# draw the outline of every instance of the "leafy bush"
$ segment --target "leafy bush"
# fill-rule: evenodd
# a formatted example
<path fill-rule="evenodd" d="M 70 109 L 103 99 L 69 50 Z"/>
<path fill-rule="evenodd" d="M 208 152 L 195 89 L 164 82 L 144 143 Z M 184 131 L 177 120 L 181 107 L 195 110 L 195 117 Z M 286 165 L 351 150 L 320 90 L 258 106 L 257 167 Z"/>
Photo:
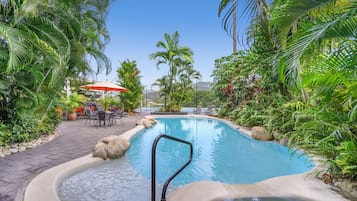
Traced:
<path fill-rule="evenodd" d="M 43 135 L 47 135 L 53 133 L 60 120 L 57 115 L 55 111 L 54 112 L 50 112 L 46 115 L 36 114 L 24 114 L 20 116 L 17 120 L 9 123 L 9 125 L 4 124 L 0 122 L 0 146 L 9 144 L 14 143 L 27 142 L 38 138 Z"/>
<path fill-rule="evenodd" d="M 83 104 L 87 101 L 87 99 L 84 95 L 75 93 L 73 93 L 68 96 L 66 96 L 61 100 L 63 107 L 69 111 L 67 112 L 74 112 L 76 108 L 80 107 Z"/>
<path fill-rule="evenodd" d="M 119 96 L 124 110 L 130 112 L 134 111 L 135 109 L 139 107 L 141 98 L 140 98 L 143 93 L 143 91 L 140 80 L 140 72 L 138 68 L 135 60 L 133 61 L 127 60 L 122 62 L 120 68 L 117 69 L 117 73 L 119 81 L 119 85 L 128 89 L 128 91 L 124 93 L 120 93 Z"/>
<path fill-rule="evenodd" d="M 108 109 L 112 106 L 116 107 L 120 107 L 121 106 L 120 104 L 119 97 L 113 97 L 109 96 L 111 97 L 105 97 L 98 100 L 98 103 L 102 106 L 107 108 L 104 109 Z"/>
<path fill-rule="evenodd" d="M 257 104 L 253 102 L 250 104 L 242 105 L 238 107 L 233 111 L 231 116 L 230 117 L 235 120 L 236 123 L 241 125 L 250 127 L 252 126 L 263 125 L 264 118 L 263 111 L 259 110 L 256 110 L 255 106 L 253 106 Z"/>
<path fill-rule="evenodd" d="M 0 146 L 2 146 L 10 143 L 12 138 L 11 136 L 11 132 L 10 131 L 6 125 L 2 123 L 0 123 Z"/>
<path fill-rule="evenodd" d="M 336 148 L 336 149 L 338 153 L 336 159 L 334 160 L 334 164 L 339 168 L 344 176 L 350 177 L 357 178 L 357 146 L 356 142 L 352 141 L 346 141 L 342 143 L 341 144 L 341 145 Z"/>

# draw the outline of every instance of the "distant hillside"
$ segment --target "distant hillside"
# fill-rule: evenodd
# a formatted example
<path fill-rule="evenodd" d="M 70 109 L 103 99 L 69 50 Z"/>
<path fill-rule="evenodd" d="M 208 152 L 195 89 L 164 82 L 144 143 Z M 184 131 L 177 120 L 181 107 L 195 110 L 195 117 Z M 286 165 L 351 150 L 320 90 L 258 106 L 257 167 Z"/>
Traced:
<path fill-rule="evenodd" d="M 213 83 L 209 82 L 198 82 L 197 85 L 197 91 L 210 91 L 211 89 L 211 84 Z"/>
<path fill-rule="evenodd" d="M 148 100 L 152 100 L 159 99 L 159 93 L 156 91 L 149 91 L 151 92 L 147 92 L 146 96 Z M 144 95 L 145 97 L 145 92 Z"/>

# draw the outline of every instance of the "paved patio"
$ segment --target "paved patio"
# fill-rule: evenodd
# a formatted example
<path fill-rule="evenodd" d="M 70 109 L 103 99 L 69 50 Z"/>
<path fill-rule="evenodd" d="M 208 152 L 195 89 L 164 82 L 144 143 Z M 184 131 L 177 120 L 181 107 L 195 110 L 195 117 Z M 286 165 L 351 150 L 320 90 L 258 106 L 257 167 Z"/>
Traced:
<path fill-rule="evenodd" d="M 24 191 L 27 185 L 35 176 L 48 169 L 63 163 L 88 154 L 90 153 L 95 143 L 101 138 L 105 136 L 121 134 L 135 127 L 135 124 L 142 116 L 127 116 L 118 121 L 115 125 L 108 127 L 100 127 L 84 126 L 84 120 L 70 121 L 63 121 L 59 126 L 57 130 L 59 134 L 57 138 L 48 143 L 35 148 L 31 150 L 11 155 L 4 158 L 0 158 L 0 201 L 22 201 Z"/>

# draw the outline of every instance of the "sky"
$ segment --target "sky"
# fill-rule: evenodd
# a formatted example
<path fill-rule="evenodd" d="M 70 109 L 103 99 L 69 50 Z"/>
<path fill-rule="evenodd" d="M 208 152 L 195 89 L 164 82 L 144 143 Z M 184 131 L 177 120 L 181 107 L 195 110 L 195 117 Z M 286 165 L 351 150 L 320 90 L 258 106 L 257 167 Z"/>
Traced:
<path fill-rule="evenodd" d="M 231 54 L 233 49 L 232 44 L 232 40 L 224 30 L 221 24 L 221 20 L 218 16 L 217 11 L 220 0 L 136 0 L 116 0 L 111 4 L 107 18 L 107 26 L 110 36 L 110 41 L 106 48 L 105 53 L 110 59 L 112 63 L 112 70 L 109 75 L 101 74 L 96 77 L 97 81 L 108 81 L 115 82 L 118 80 L 116 70 L 120 67 L 120 63 L 126 60 L 135 60 L 140 71 L 142 85 L 150 87 L 157 79 L 167 74 L 169 68 L 165 65 L 161 65 L 158 71 L 155 60 L 150 60 L 148 55 L 163 50 L 156 47 L 156 44 L 160 41 L 164 41 L 164 33 L 172 34 L 177 30 L 180 35 L 179 45 L 188 47 L 194 52 L 194 68 L 202 74 L 201 81 L 212 81 L 211 75 L 214 68 L 214 60 Z"/>

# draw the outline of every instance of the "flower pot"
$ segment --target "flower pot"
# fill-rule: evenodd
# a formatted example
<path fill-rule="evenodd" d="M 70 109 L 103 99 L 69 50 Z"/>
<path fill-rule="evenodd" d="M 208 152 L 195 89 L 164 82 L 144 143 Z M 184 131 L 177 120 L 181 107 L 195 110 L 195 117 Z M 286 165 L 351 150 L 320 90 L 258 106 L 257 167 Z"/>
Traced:
<path fill-rule="evenodd" d="M 69 112 L 67 118 L 68 116 L 68 120 L 72 120 L 72 121 L 77 119 L 77 114 L 75 112 L 71 112 L 70 114 Z"/>

